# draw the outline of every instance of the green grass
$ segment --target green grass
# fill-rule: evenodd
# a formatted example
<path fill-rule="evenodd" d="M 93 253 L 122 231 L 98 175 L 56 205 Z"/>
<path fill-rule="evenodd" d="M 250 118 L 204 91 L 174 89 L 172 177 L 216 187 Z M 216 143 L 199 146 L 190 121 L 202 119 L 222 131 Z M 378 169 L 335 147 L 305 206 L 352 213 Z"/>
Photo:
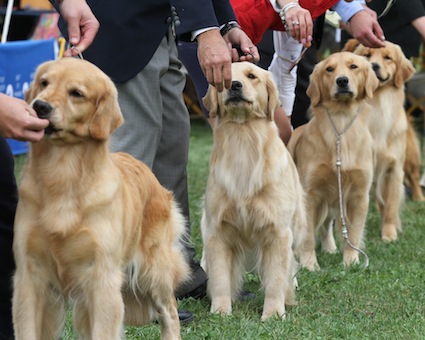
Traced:
<path fill-rule="evenodd" d="M 309 272 L 301 269 L 298 275 L 299 289 L 297 294 L 298 305 L 287 308 L 287 317 L 284 321 L 274 318 L 264 323 L 260 322 L 263 294 L 259 291 L 260 281 L 256 275 L 247 274 L 244 288 L 257 293 L 256 299 L 235 303 L 232 316 L 223 317 L 209 313 L 209 302 L 207 298 L 199 300 L 187 299 L 179 302 L 179 307 L 193 312 L 196 320 L 181 328 L 182 339 L 245 339 L 421 339 L 425 339 L 425 224 L 425 203 L 412 202 L 407 196 L 402 215 L 403 230 L 397 242 L 390 244 L 383 243 L 380 237 L 379 217 L 373 206 L 369 210 L 365 237 L 366 251 L 370 260 L 369 267 L 365 269 L 362 264 L 347 269 L 342 266 L 342 253 L 333 255 L 318 253 L 318 260 L 322 269 L 318 272 Z M 202 248 L 199 227 L 201 202 L 207 180 L 209 155 L 212 143 L 211 129 L 203 121 L 192 121 L 192 130 L 190 156 L 188 172 L 192 230 L 192 240 L 200 256 Z M 160 333 L 158 324 L 144 327 L 130 327 L 126 329 L 127 339 L 159 339 Z M 75 339 L 69 321 L 63 339 Z"/>

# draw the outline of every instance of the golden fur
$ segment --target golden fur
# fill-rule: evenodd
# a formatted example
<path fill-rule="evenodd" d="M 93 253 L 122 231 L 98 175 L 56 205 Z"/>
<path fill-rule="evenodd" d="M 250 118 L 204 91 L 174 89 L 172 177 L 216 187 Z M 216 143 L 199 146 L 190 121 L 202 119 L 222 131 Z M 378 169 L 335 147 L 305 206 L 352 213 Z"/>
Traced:
<path fill-rule="evenodd" d="M 375 160 L 374 187 L 374 194 L 381 216 L 382 232 L 382 239 L 386 242 L 395 241 L 402 228 L 400 217 L 400 212 L 404 196 L 403 180 L 404 176 L 403 168 L 405 161 L 407 146 L 412 147 L 413 143 L 407 143 L 408 122 L 404 106 L 405 102 L 405 82 L 412 77 L 415 71 L 410 61 L 406 58 L 398 45 L 387 41 L 383 48 L 369 48 L 360 44 L 354 49 L 354 53 L 365 57 L 372 64 L 379 81 L 379 86 L 373 97 L 372 104 L 375 109 L 375 114 L 369 116 L 369 127 L 374 143 Z M 416 180 L 420 178 L 418 172 Z"/>
<path fill-rule="evenodd" d="M 315 248 L 315 232 L 320 231 L 323 251 L 334 253 L 337 249 L 332 232 L 332 224 L 335 219 L 339 231 L 341 228 L 337 172 L 337 157 L 336 134 L 332 126 L 331 118 L 337 132 L 341 135 L 340 153 L 342 186 L 342 202 L 348 233 L 348 239 L 352 245 L 358 248 L 362 247 L 362 239 L 369 202 L 369 191 L 372 183 L 373 169 L 372 139 L 367 129 L 368 117 L 374 113 L 367 100 L 371 98 L 378 84 L 370 63 L 360 57 L 348 52 L 339 52 L 331 55 L 316 65 L 310 78 L 310 83 L 307 92 L 311 100 L 311 108 L 312 118 L 308 123 L 296 129 L 291 137 L 288 148 L 296 163 L 307 199 L 309 227 L 307 237 L 300 254 L 300 264 L 310 270 L 319 269 Z M 343 264 L 348 265 L 359 262 L 359 254 L 346 243 L 344 247 Z"/>
<path fill-rule="evenodd" d="M 285 317 L 285 305 L 294 303 L 294 279 L 296 263 L 292 247 L 303 237 L 305 226 L 304 195 L 295 166 L 280 137 L 273 119 L 274 110 L 279 106 L 277 89 L 269 72 L 247 62 L 232 64 L 232 88 L 219 93 L 211 85 L 203 100 L 212 117 L 218 117 L 214 130 L 214 144 L 210 160 L 210 169 L 205 197 L 205 203 L 201 226 L 202 230 L 203 248 L 202 264 L 209 277 L 207 289 L 211 300 L 211 311 L 227 314 L 232 312 L 232 299 L 236 298 L 240 290 L 245 270 L 256 269 L 260 273 L 265 291 L 265 297 L 262 320 L 277 315 Z M 249 267 L 247 259 L 252 260 Z"/>
<path fill-rule="evenodd" d="M 74 327 L 82 339 L 120 339 L 123 335 L 123 323 L 134 325 L 146 324 L 155 318 L 161 319 L 162 339 L 180 339 L 180 328 L 174 293 L 175 288 L 188 277 L 188 266 L 184 258 L 180 240 L 184 227 L 184 219 L 173 199 L 172 193 L 163 188 L 147 166 L 124 153 L 110 154 L 108 147 L 108 137 L 123 121 L 117 101 L 117 92 L 111 80 L 96 67 L 88 62 L 71 57 L 42 64 L 38 69 L 34 82 L 27 94 L 27 99 L 40 115 L 50 119 L 50 124 L 45 137 L 40 142 L 32 144 L 28 161 L 22 175 L 15 225 L 14 251 L 17 268 L 14 278 L 13 317 L 16 339 L 59 339 L 65 322 L 67 301 L 72 305 Z"/>
<path fill-rule="evenodd" d="M 407 125 L 406 146 L 406 154 L 405 161 L 403 166 L 404 174 L 404 183 L 411 191 L 413 201 L 425 201 L 425 198 L 422 191 L 420 183 L 421 155 L 419 141 L 411 119 L 408 114 L 407 118 L 408 126 Z"/>
<path fill-rule="evenodd" d="M 404 182 L 408 188 L 412 191 L 412 199 L 416 201 L 424 201 L 425 199 L 420 184 L 420 179 L 421 155 L 418 138 L 415 131 L 410 117 L 407 114 L 407 124 L 406 147 L 406 154 L 405 161 L 403 166 L 404 174 Z M 360 44 L 356 39 L 349 39 L 344 47 L 344 50 L 353 52 Z"/>

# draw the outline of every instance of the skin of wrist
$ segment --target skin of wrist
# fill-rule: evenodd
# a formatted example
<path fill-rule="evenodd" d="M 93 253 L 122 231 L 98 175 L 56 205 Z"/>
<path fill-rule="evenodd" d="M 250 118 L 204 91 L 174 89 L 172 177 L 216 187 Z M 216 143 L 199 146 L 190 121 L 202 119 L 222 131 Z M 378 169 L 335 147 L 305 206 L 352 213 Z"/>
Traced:
<path fill-rule="evenodd" d="M 277 1 L 277 4 L 279 8 L 281 8 L 290 3 L 298 3 L 298 0 L 294 1 L 295 0 L 286 1 L 280 0 L 282 1 Z"/>

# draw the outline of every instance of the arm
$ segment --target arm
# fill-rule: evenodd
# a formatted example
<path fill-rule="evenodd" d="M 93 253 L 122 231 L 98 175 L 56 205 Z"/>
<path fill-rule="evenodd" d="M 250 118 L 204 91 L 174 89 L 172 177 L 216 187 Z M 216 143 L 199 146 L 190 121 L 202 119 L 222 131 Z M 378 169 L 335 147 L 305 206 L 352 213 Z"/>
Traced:
<path fill-rule="evenodd" d="M 39 119 L 33 108 L 24 101 L 4 94 L 0 94 L 0 135 L 4 137 L 24 141 L 30 141 L 35 142 L 40 140 L 44 135 L 44 130 L 49 124 L 48 120 L 44 119 Z"/>
<path fill-rule="evenodd" d="M 198 46 L 198 59 L 202 70 L 208 82 L 213 85 L 221 92 L 224 88 L 230 88 L 231 84 L 231 62 L 239 60 L 259 60 L 258 50 L 244 32 L 239 28 L 235 27 L 227 31 L 222 38 L 219 27 L 224 25 L 229 22 L 236 21 L 236 17 L 230 4 L 229 0 L 198 0 L 194 3 L 193 0 L 176 0 L 174 4 L 181 23 L 182 24 L 176 27 L 176 31 L 179 36 L 184 36 L 195 31 L 202 32 L 195 36 Z M 236 50 L 232 50 L 231 45 L 239 45 L 241 49 L 246 55 L 240 58 Z"/>
<path fill-rule="evenodd" d="M 412 21 L 412 24 L 415 28 L 420 34 L 423 40 L 425 39 L 425 16 L 422 16 Z"/>

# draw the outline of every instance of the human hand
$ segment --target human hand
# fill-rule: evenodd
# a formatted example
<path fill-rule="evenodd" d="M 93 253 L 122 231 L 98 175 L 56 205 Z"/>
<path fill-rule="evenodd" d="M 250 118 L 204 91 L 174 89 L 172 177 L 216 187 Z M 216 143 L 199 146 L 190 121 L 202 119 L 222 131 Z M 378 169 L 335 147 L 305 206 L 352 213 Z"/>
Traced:
<path fill-rule="evenodd" d="M 225 86 L 227 89 L 231 87 L 231 64 L 232 60 L 231 55 L 231 46 L 227 44 L 221 35 L 219 29 L 212 29 L 202 33 L 197 36 L 198 47 L 198 51 L 197 51 L 199 63 L 204 74 L 209 84 L 215 86 L 218 92 L 222 92 Z"/>
<path fill-rule="evenodd" d="M 381 27 L 378 22 L 376 12 L 375 12 L 368 8 L 364 8 L 366 9 L 358 12 L 350 19 L 346 26 L 347 29 L 353 37 L 360 41 L 364 45 L 368 47 L 375 48 L 384 47 L 385 36 Z"/>
<path fill-rule="evenodd" d="M 303 8 L 298 5 L 298 6 L 291 7 L 287 10 L 285 15 L 286 23 L 285 27 L 294 39 L 301 43 L 305 47 L 310 47 L 312 39 L 313 31 L 313 22 L 311 14 L 308 10 Z M 278 1 L 278 5 L 282 8 L 287 5 L 294 1 Z"/>
<path fill-rule="evenodd" d="M 232 48 L 232 61 L 240 61 L 257 62 L 260 60 L 260 56 L 257 47 L 253 44 L 251 40 L 243 30 L 237 27 L 236 27 L 227 32 L 223 37 L 226 42 L 232 46 L 238 46 L 241 52 L 241 56 L 236 48 Z"/>
<path fill-rule="evenodd" d="M 36 142 L 42 139 L 44 135 L 44 129 L 48 127 L 49 123 L 48 119 L 42 119 L 38 118 L 36 113 L 33 108 L 24 101 L 4 94 L 0 94 L 0 135 L 7 138 L 11 138 L 22 141 L 27 141 Z"/>
<path fill-rule="evenodd" d="M 63 0 L 60 5 L 60 11 L 62 16 L 67 24 L 68 29 L 69 43 L 75 48 L 66 50 L 63 56 L 76 56 L 88 48 L 93 41 L 100 25 L 98 21 L 92 12 L 85 0 Z"/>

